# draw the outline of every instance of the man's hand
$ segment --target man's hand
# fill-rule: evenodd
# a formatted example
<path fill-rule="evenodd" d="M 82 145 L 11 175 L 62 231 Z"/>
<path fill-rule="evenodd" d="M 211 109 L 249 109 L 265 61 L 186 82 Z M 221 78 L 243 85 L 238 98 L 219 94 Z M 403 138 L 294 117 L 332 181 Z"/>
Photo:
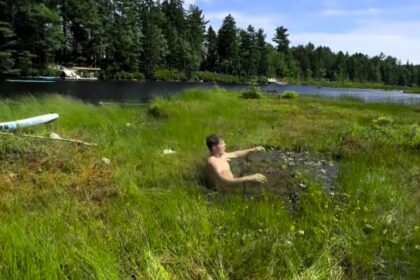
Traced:
<path fill-rule="evenodd" d="M 265 148 L 261 146 L 259 146 L 253 149 L 255 150 L 253 151 L 257 152 L 261 151 L 265 151 Z"/>
<path fill-rule="evenodd" d="M 255 182 L 263 184 L 267 182 L 267 178 L 263 174 L 257 173 L 259 174 L 256 174 L 249 176 L 249 180 Z"/>

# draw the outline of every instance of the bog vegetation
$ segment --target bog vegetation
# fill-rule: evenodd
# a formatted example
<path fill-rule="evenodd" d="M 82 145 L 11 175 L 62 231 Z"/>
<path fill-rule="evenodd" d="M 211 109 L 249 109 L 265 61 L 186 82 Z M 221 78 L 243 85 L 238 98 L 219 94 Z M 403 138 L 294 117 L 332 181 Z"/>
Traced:
<path fill-rule="evenodd" d="M 57 96 L 0 101 L 0 120 L 10 120 L 48 111 L 60 113 L 62 117 L 52 127 L 33 129 L 25 133 L 46 134 L 51 130 L 65 137 L 98 142 L 99 148 L 86 147 L 0 135 L 0 278 L 7 279 L 117 279 L 363 279 L 371 278 L 414 279 L 420 278 L 420 120 L 418 107 L 383 104 L 367 104 L 352 100 L 328 100 L 314 97 L 242 99 L 239 93 L 216 90 L 209 92 L 194 90 L 168 99 L 156 99 L 147 106 L 98 106 Z M 207 154 L 203 138 L 214 131 L 223 135 L 230 149 L 261 145 L 305 152 L 339 161 L 339 173 L 333 192 L 326 192 L 317 180 L 308 177 L 306 190 L 293 210 L 286 208 L 289 197 L 267 193 L 261 197 L 246 197 L 208 192 L 201 184 L 197 173 Z M 164 155 L 163 149 L 173 149 L 176 154 Z M 110 164 L 100 159 L 110 158 Z"/>

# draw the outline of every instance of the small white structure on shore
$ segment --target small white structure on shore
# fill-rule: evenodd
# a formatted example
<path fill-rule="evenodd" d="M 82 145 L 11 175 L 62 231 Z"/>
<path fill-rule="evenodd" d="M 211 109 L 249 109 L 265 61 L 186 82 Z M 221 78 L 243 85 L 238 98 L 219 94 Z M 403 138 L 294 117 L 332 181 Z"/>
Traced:
<path fill-rule="evenodd" d="M 65 80 L 97 80 L 98 78 L 93 76 L 92 70 L 93 71 L 98 71 L 102 70 L 99 68 L 83 67 L 79 67 L 67 68 L 63 66 L 59 66 L 59 71 L 61 71 L 61 78 Z M 91 76 L 89 77 L 83 77 L 78 74 L 77 71 L 82 71 L 91 72 Z"/>
<path fill-rule="evenodd" d="M 282 81 L 279 81 L 275 78 L 269 78 L 267 79 L 268 83 L 280 85 L 287 85 L 287 83 Z"/>

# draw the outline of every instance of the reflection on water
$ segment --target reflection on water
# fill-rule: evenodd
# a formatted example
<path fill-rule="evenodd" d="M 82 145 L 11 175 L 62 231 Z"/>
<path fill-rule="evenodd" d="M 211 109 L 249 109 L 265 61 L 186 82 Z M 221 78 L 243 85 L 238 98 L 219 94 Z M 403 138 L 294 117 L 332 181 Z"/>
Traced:
<path fill-rule="evenodd" d="M 54 83 L 19 83 L 0 81 L 0 97 L 17 97 L 30 94 L 35 96 L 47 93 L 57 93 L 92 102 L 145 102 L 154 96 L 166 96 L 178 93 L 190 88 L 212 89 L 216 85 L 212 83 L 181 83 L 159 82 L 147 81 L 143 82 L 125 81 L 58 81 Z M 283 86 L 271 84 L 261 86 L 261 90 L 270 94 L 280 93 L 289 90 L 293 90 L 301 94 L 331 97 L 332 98 L 349 97 L 360 99 L 368 102 L 404 103 L 407 104 L 420 104 L 420 94 L 407 94 L 400 91 L 388 91 L 365 89 L 349 89 L 291 85 Z M 239 91 L 247 87 L 246 85 L 223 85 L 219 84 L 218 86 L 225 89 Z"/>

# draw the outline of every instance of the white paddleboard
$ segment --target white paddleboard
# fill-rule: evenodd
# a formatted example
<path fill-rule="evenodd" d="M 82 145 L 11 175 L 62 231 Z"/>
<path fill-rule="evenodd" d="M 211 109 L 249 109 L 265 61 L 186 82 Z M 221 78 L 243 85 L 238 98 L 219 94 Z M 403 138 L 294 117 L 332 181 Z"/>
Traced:
<path fill-rule="evenodd" d="M 0 131 L 10 131 L 22 128 L 30 127 L 45 124 L 51 123 L 59 118 L 59 114 L 45 114 L 47 115 L 43 115 L 31 118 L 14 121 L 0 123 Z"/>

